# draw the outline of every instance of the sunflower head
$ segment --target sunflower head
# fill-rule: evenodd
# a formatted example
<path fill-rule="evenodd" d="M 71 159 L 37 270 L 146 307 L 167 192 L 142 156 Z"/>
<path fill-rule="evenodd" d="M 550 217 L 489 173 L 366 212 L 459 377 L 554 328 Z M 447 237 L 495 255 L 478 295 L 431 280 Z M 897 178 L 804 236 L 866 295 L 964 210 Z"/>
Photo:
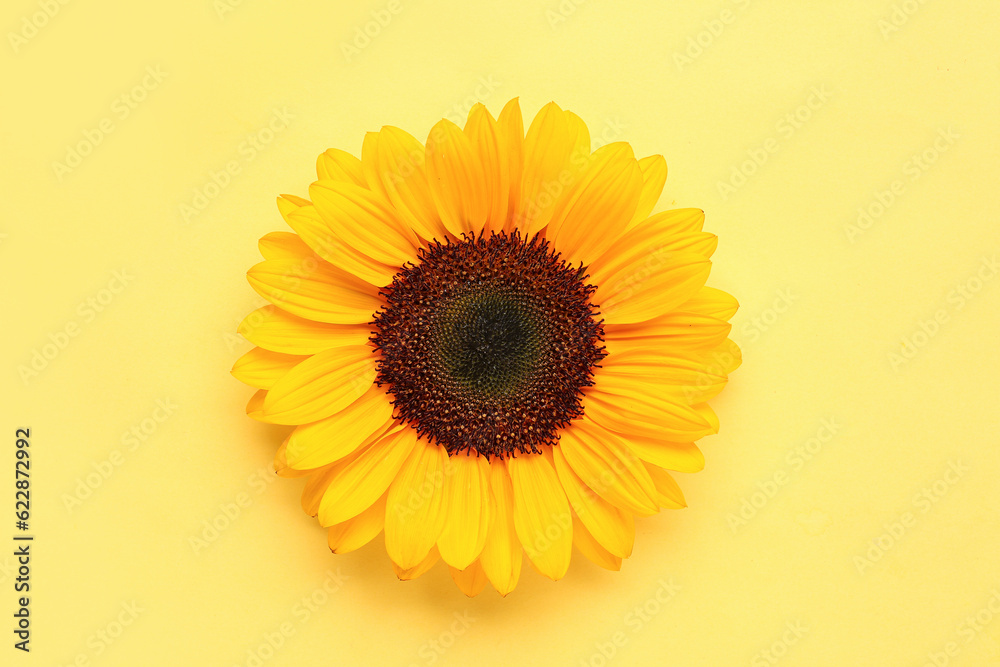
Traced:
<path fill-rule="evenodd" d="M 660 155 L 637 160 L 627 143 L 612 143 L 591 151 L 589 132 L 580 118 L 550 102 L 537 114 L 525 134 L 517 98 L 495 119 L 482 105 L 473 106 L 464 129 L 445 119 L 434 126 L 424 144 L 394 126 L 365 136 L 360 158 L 333 148 L 320 155 L 308 198 L 280 196 L 277 207 L 293 232 L 272 232 L 259 241 L 264 261 L 248 271 L 249 283 L 268 303 L 245 319 L 238 329 L 255 347 L 235 363 L 233 375 L 258 389 L 246 409 L 255 420 L 296 426 L 278 450 L 274 464 L 279 476 L 307 478 L 302 500 L 304 510 L 329 528 L 329 547 L 337 554 L 357 549 L 381 534 L 399 579 L 413 579 L 444 559 L 461 591 L 476 596 L 488 582 L 504 596 L 517 586 L 524 554 L 541 574 L 559 580 L 567 571 L 573 547 L 602 567 L 617 570 L 632 551 L 635 517 L 686 506 L 681 491 L 668 471 L 697 472 L 705 462 L 694 441 L 719 429 L 708 403 L 740 362 L 739 349 L 727 338 L 737 305 L 729 294 L 705 286 L 717 237 L 702 231 L 703 211 L 685 208 L 651 215 L 666 178 L 666 164 Z"/>

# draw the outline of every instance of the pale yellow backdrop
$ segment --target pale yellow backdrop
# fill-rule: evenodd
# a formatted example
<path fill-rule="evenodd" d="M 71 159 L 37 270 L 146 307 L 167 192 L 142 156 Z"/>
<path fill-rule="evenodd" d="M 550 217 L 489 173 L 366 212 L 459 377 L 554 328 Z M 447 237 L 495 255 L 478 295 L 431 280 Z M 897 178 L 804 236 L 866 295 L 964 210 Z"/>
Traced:
<path fill-rule="evenodd" d="M 0 276 L 3 286 L 2 483 L 0 510 L 0 663 L 7 665 L 661 665 L 1000 665 L 1000 440 L 1000 276 L 997 6 L 992 1 L 646 2 L 559 0 L 494 3 L 418 0 L 280 3 L 249 0 L 162 2 L 12 0 L 3 4 Z M 700 206 L 720 243 L 709 283 L 735 294 L 743 306 L 733 324 L 746 361 L 716 402 L 722 433 L 705 440 L 706 470 L 680 477 L 690 508 L 639 521 L 635 555 L 613 574 L 575 557 L 567 578 L 554 584 L 526 568 L 520 587 L 505 600 L 489 590 L 471 601 L 459 593 L 442 565 L 416 582 L 398 583 L 379 540 L 353 555 L 331 556 L 322 529 L 299 509 L 300 480 L 276 479 L 268 466 L 285 429 L 252 422 L 242 410 L 250 391 L 227 374 L 234 358 L 250 347 L 233 333 L 242 316 L 260 303 L 243 274 L 257 259 L 256 238 L 282 225 L 273 202 L 278 193 L 306 194 L 317 154 L 330 146 L 359 151 L 363 133 L 391 123 L 422 137 L 442 115 L 458 120 L 476 100 L 496 112 L 515 95 L 528 116 L 552 99 L 589 122 L 595 141 L 628 140 L 640 155 L 662 153 L 671 172 L 659 207 Z M 32 494 L 31 654 L 14 650 L 14 429 L 31 427 Z"/>

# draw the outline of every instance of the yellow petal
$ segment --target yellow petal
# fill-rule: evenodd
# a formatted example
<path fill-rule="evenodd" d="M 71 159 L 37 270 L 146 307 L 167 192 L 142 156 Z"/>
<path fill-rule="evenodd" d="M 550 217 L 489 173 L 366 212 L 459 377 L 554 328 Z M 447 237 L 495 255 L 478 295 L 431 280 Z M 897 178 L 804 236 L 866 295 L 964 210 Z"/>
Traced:
<path fill-rule="evenodd" d="M 622 558 L 613 554 L 603 547 L 591 534 L 578 517 L 573 516 L 573 544 L 587 558 L 604 569 L 619 571 L 621 567 Z"/>
<path fill-rule="evenodd" d="M 311 206 L 311 201 L 295 195 L 285 194 L 278 197 L 276 202 L 279 210 L 283 218 L 287 219 L 288 214 L 304 206 Z M 286 250 L 298 250 L 301 257 L 301 246 L 295 246 L 293 241 Z M 310 250 L 303 254 L 311 254 Z"/>
<path fill-rule="evenodd" d="M 629 266 L 637 265 L 637 260 L 644 260 L 649 269 L 655 269 L 660 262 L 674 252 L 687 252 L 701 255 L 709 259 L 716 249 L 718 240 L 715 235 L 696 230 L 678 230 L 677 217 L 659 215 L 647 220 L 637 227 L 620 236 L 601 257 L 597 258 L 588 268 L 592 280 L 597 284 L 603 284 Z M 681 221 L 704 216 L 698 209 L 689 209 L 691 216 L 680 216 Z"/>
<path fill-rule="evenodd" d="M 604 330 L 607 350 L 611 353 L 627 349 L 702 350 L 716 347 L 724 341 L 731 330 L 731 325 L 724 320 L 708 315 L 683 311 L 684 303 L 677 310 L 649 321 L 631 324 L 606 324 Z"/>
<path fill-rule="evenodd" d="M 626 228 L 630 230 L 649 216 L 660 196 L 667 177 L 667 165 L 662 155 L 653 155 L 637 161 L 642 172 L 643 180 L 642 192 L 636 210 L 632 219 Z"/>
<path fill-rule="evenodd" d="M 719 421 L 716 414 L 709 404 L 705 403 L 701 403 L 690 406 L 698 414 L 700 418 L 707 422 L 712 430 L 711 433 L 718 433 L 719 429 Z"/>
<path fill-rule="evenodd" d="M 700 256 L 704 259 L 709 259 L 717 247 L 717 236 L 704 232 L 684 232 L 677 235 L 666 226 L 648 225 L 644 224 L 621 237 L 598 259 L 588 269 L 593 284 L 602 285 L 623 276 L 636 275 L 639 281 L 654 273 L 677 252 Z M 694 291 L 686 295 L 685 301 L 694 296 L 698 291 Z"/>
<path fill-rule="evenodd" d="M 705 462 L 704 455 L 693 442 L 675 442 L 667 441 L 661 438 L 652 438 L 641 436 L 628 436 L 627 441 L 630 449 L 642 460 L 665 469 L 688 473 L 700 472 L 704 468 Z"/>
<path fill-rule="evenodd" d="M 728 375 L 737 369 L 742 363 L 742 352 L 736 343 L 729 338 L 721 343 L 718 347 L 705 353 L 704 357 L 706 367 L 717 373 Z"/>
<path fill-rule="evenodd" d="M 389 203 L 370 191 L 350 183 L 331 181 L 317 181 L 310 186 L 310 196 L 319 214 L 339 240 L 374 260 L 393 267 L 417 260 L 417 248 L 419 243 L 415 234 L 403 223 L 399 221 Z"/>
<path fill-rule="evenodd" d="M 483 569 L 477 560 L 464 570 L 460 570 L 454 567 L 449 567 L 452 578 L 463 593 L 469 597 L 475 597 L 482 591 L 488 580 Z"/>
<path fill-rule="evenodd" d="M 703 210 L 694 208 L 686 208 L 684 209 L 673 209 L 655 214 L 637 223 L 634 227 L 654 226 L 659 227 L 667 227 L 677 234 L 702 231 L 705 216 Z"/>
<path fill-rule="evenodd" d="M 340 149 L 331 148 L 318 156 L 316 168 L 318 180 L 329 180 L 350 182 L 362 187 L 367 187 L 361 161 L 356 157 Z"/>
<path fill-rule="evenodd" d="M 384 436 L 347 463 L 330 483 L 319 504 L 319 518 L 321 525 L 328 526 L 341 522 L 358 515 L 376 501 L 387 489 L 416 443 L 416 431 L 407 427 Z"/>
<path fill-rule="evenodd" d="M 397 476 L 390 485 L 385 515 L 385 536 L 386 550 L 391 560 L 403 569 L 413 568 L 424 560 L 435 544 L 444 525 L 446 514 L 444 489 L 447 458 L 446 448 L 419 438 L 416 444 Z"/>
<path fill-rule="evenodd" d="M 259 347 L 255 347 L 235 362 L 231 372 L 234 377 L 244 383 L 262 389 L 269 389 L 282 377 L 290 371 L 294 366 L 308 358 L 307 356 L 285 354 L 271 351 Z"/>
<path fill-rule="evenodd" d="M 664 470 L 653 464 L 645 463 L 646 469 L 654 483 L 658 496 L 659 494 L 658 503 L 661 507 L 672 509 L 680 509 L 688 506 L 679 486 L 670 474 Z"/>
<path fill-rule="evenodd" d="M 522 562 L 522 549 L 517 537 L 513 516 L 513 493 L 510 479 L 506 465 L 499 457 L 494 457 L 490 465 L 490 484 L 493 512 L 486 541 L 479 561 L 491 583 L 501 596 L 505 596 L 514 590 L 519 578 Z"/>
<path fill-rule="evenodd" d="M 400 568 L 397 564 L 393 563 L 392 566 L 397 577 L 401 580 L 405 581 L 415 579 L 429 570 L 440 558 L 437 548 L 434 546 L 421 563 L 409 569 Z"/>
<path fill-rule="evenodd" d="M 367 180 L 373 191 L 380 192 L 393 205 L 401 219 L 421 238 L 428 241 L 434 239 L 445 240 L 447 234 L 436 208 L 427 175 L 425 148 L 415 137 L 397 127 L 384 126 L 379 133 L 369 133 L 365 139 L 362 159 Z"/>
<path fill-rule="evenodd" d="M 473 456 L 466 453 L 458 453 L 448 457 L 444 486 L 446 519 L 437 543 L 441 558 L 451 566 L 461 569 L 468 567 L 479 555 L 483 549 L 489 529 L 490 509 L 489 465 L 484 456 Z"/>
<path fill-rule="evenodd" d="M 445 119 L 438 122 L 430 131 L 426 144 L 428 176 L 437 209 L 446 229 L 457 238 L 469 233 L 476 236 L 482 230 L 490 213 L 491 202 L 488 198 L 486 176 L 469 139 L 453 122 Z"/>
<path fill-rule="evenodd" d="M 308 204 L 291 210 L 285 216 L 286 222 L 301 238 L 315 255 L 325 260 L 330 264 L 375 286 L 383 286 L 391 282 L 392 277 L 398 271 L 398 267 L 391 267 L 374 259 L 353 247 L 345 238 L 342 227 L 334 226 L 324 219 L 316 207 Z M 355 223 L 345 223 L 349 226 Z"/>
<path fill-rule="evenodd" d="M 572 469 L 588 487 L 601 497 L 620 508 L 642 515 L 656 514 L 655 489 L 640 460 L 620 437 L 586 420 L 579 420 L 562 432 L 558 447 Z"/>
<path fill-rule="evenodd" d="M 633 392 L 628 395 L 602 392 L 596 387 L 585 388 L 584 411 L 589 419 L 607 429 L 623 435 L 644 435 L 648 437 L 662 437 L 677 441 L 694 441 L 701 437 L 717 432 L 717 428 L 698 407 L 684 404 L 680 399 L 654 395 L 652 386 L 648 392 Z"/>
<path fill-rule="evenodd" d="M 594 371 L 595 388 L 602 393 L 620 396 L 635 397 L 652 389 L 663 398 L 680 399 L 687 404 L 700 403 L 718 394 L 724 388 L 728 376 L 714 372 L 708 352 L 697 352 L 679 353 L 677 349 L 662 345 L 621 349 L 611 344 L 607 347 L 610 353 Z"/>
<path fill-rule="evenodd" d="M 602 147 L 591 156 L 586 168 L 555 204 L 552 216 L 545 235 L 570 263 L 581 263 L 585 266 L 590 265 L 620 237 L 634 212 L 642 189 L 642 175 L 631 149 L 627 143 L 617 142 Z"/>
<path fill-rule="evenodd" d="M 602 281 L 593 281 L 598 287 L 592 299 L 599 306 L 601 315 L 608 324 L 626 324 L 646 321 L 667 313 L 694 295 L 704 284 L 710 272 L 711 262 L 702 255 L 696 253 L 636 248 L 612 269 L 607 271 Z"/>
<path fill-rule="evenodd" d="M 549 102 L 539 111 L 530 125 L 523 143 L 523 168 L 518 211 L 516 217 L 516 223 L 526 238 L 530 238 L 547 225 L 559 197 L 575 182 L 580 171 L 587 166 L 590 149 L 590 137 L 586 125 L 574 114 L 564 111 L 553 102 Z"/>
<path fill-rule="evenodd" d="M 286 478 L 295 478 L 305 476 L 310 474 L 313 470 L 296 470 L 289 467 L 285 456 L 289 439 L 286 437 L 276 452 L 272 465 L 275 472 L 279 477 Z"/>
<path fill-rule="evenodd" d="M 565 111 L 566 122 L 571 133 L 575 138 L 569 161 L 568 170 L 575 172 L 573 176 L 578 176 L 580 171 L 586 168 L 591 155 L 591 137 L 586 123 L 576 114 L 570 111 Z"/>
<path fill-rule="evenodd" d="M 275 423 L 290 424 L 304 424 L 320 420 L 342 410 L 368 391 L 376 377 L 376 356 L 370 346 L 349 346 L 327 350 L 317 354 L 302 362 L 281 378 L 269 391 L 263 407 L 264 416 Z"/>
<path fill-rule="evenodd" d="M 313 251 L 297 234 L 290 232 L 271 232 L 260 238 L 258 245 L 261 255 L 266 259 L 299 259 L 312 255 Z M 282 205 L 282 199 L 279 197 L 279 209 Z M 293 205 L 292 210 L 299 207 Z"/>
<path fill-rule="evenodd" d="M 286 454 L 287 464 L 296 469 L 311 469 L 332 463 L 369 444 L 387 431 L 392 421 L 393 407 L 383 389 L 373 384 L 364 394 L 341 410 L 330 416 L 315 422 L 298 426 L 291 434 Z"/>
<path fill-rule="evenodd" d="M 512 484 L 514 504 L 514 522 L 517 535 L 529 559 L 543 575 L 554 580 L 562 578 L 567 571 L 571 556 L 572 544 L 572 517 L 567 499 L 553 467 L 542 454 L 521 454 L 506 461 Z"/>
<path fill-rule="evenodd" d="M 523 169 L 523 146 L 524 136 L 523 121 L 518 98 L 513 98 L 503 108 L 498 118 L 497 129 L 501 158 L 506 158 L 508 173 L 508 203 L 503 230 L 510 232 L 514 229 L 519 208 L 521 184 Z"/>
<path fill-rule="evenodd" d="M 246 412 L 248 416 L 256 420 L 268 423 L 272 423 L 270 420 L 265 418 L 262 411 L 263 406 L 268 390 L 264 389 L 259 389 L 249 400 L 246 407 Z"/>
<path fill-rule="evenodd" d="M 373 334 L 369 324 L 345 325 L 316 322 L 291 314 L 271 304 L 251 312 L 239 325 L 238 332 L 253 344 L 271 351 L 295 355 L 310 355 L 332 348 L 353 345 L 364 345 Z"/>
<path fill-rule="evenodd" d="M 248 272 L 248 280 L 253 289 L 270 302 L 288 312 L 314 321 L 341 324 L 362 324 L 371 320 L 373 314 L 383 303 L 376 288 L 354 276 L 318 260 L 311 261 L 307 258 L 301 262 L 294 260 L 267 260 L 252 267 Z"/>
<path fill-rule="evenodd" d="M 475 159 L 482 167 L 485 183 L 484 193 L 488 212 L 484 229 L 486 233 L 503 230 L 506 223 L 508 212 L 508 200 L 510 188 L 509 159 L 502 151 L 500 133 L 495 120 L 482 103 L 476 103 L 470 110 L 464 132 L 470 141 Z"/>
<path fill-rule="evenodd" d="M 678 311 L 687 313 L 704 315 L 727 321 L 738 311 L 739 304 L 733 296 L 721 290 L 705 286 L 688 300 L 678 306 Z"/>
<path fill-rule="evenodd" d="M 397 269 L 378 262 L 351 247 L 340 238 L 336 229 L 327 224 L 313 204 L 308 200 L 290 195 L 282 195 L 277 201 L 279 210 L 284 220 L 298 234 L 289 234 L 294 240 L 284 237 L 272 239 L 265 253 L 264 236 L 259 245 L 266 259 L 288 259 L 321 258 L 338 268 L 376 286 L 384 286 L 390 282 Z M 282 245 L 275 248 L 279 239 Z M 354 184 L 353 180 L 345 181 Z"/>
<path fill-rule="evenodd" d="M 576 516 L 603 548 L 620 558 L 626 558 L 631 555 L 634 539 L 634 520 L 631 514 L 604 500 L 582 481 L 566 460 L 561 447 L 556 445 L 553 449 L 555 468 L 570 505 L 573 509 Z M 574 541 L 576 536 L 574 529 Z"/>
<path fill-rule="evenodd" d="M 300 500 L 302 509 L 307 515 L 314 517 L 318 514 L 319 506 L 323 496 L 332 481 L 346 465 L 348 461 L 344 461 L 312 471 L 309 475 L 303 489 Z"/>
<path fill-rule="evenodd" d="M 330 527 L 328 534 L 328 543 L 332 553 L 341 554 L 356 550 L 371 541 L 382 531 L 385 512 L 386 494 L 384 494 L 378 500 L 356 517 Z"/>

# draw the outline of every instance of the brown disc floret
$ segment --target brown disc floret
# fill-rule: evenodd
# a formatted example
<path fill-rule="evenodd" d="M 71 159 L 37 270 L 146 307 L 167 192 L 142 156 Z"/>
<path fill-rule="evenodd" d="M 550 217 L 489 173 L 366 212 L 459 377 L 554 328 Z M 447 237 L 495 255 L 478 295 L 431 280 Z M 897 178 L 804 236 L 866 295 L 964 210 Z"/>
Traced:
<path fill-rule="evenodd" d="M 382 292 L 387 304 L 374 315 L 372 340 L 379 352 L 377 384 L 387 385 L 398 418 L 408 423 L 424 437 L 445 447 L 450 454 L 472 449 L 482 455 L 505 457 L 527 452 L 538 452 L 541 445 L 557 443 L 559 430 L 583 414 L 581 389 L 592 384 L 591 370 L 604 356 L 602 323 L 589 299 L 596 288 L 586 283 L 583 269 L 566 264 L 539 236 L 526 240 L 516 231 L 435 243 L 421 250 L 416 263 L 405 266 Z"/>

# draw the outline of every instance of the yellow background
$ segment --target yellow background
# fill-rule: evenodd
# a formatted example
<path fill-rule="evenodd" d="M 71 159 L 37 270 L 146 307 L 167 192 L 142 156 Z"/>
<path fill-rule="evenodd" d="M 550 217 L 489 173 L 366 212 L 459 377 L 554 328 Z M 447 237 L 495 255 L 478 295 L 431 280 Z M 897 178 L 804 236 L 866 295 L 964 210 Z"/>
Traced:
<path fill-rule="evenodd" d="M 998 253 L 998 13 L 994 2 L 905 1 L 634 3 L 587 0 L 490 3 L 408 0 L 349 3 L 73 2 L 4 2 L 1 271 L 5 312 L 2 397 L 4 544 L 14 532 L 12 475 L 15 427 L 32 427 L 32 653 L 12 649 L 13 546 L 0 550 L 1 664 L 230 665 L 264 664 L 843 665 L 1000 665 L 1000 608 L 998 458 L 1000 281 L 989 266 Z M 230 364 L 250 346 L 233 334 L 239 320 L 261 302 L 244 281 L 260 235 L 283 226 L 273 202 L 278 193 L 306 194 L 318 152 L 333 146 L 359 152 L 363 133 L 393 123 L 423 138 L 435 121 L 481 100 L 494 112 L 518 95 L 527 120 L 549 99 L 581 115 L 597 138 L 630 141 L 639 155 L 662 153 L 671 171 L 659 207 L 700 206 L 720 243 L 709 284 L 736 294 L 742 306 L 733 324 L 746 361 L 714 404 L 722 420 L 722 433 L 702 441 L 708 464 L 701 474 L 679 476 L 690 507 L 639 521 L 635 553 L 616 574 L 575 557 L 567 578 L 554 584 L 526 568 L 517 591 L 503 600 L 490 589 L 471 601 L 460 594 L 442 565 L 404 585 L 393 576 L 380 538 L 356 554 L 331 556 L 323 530 L 299 509 L 300 480 L 277 479 L 266 471 L 285 429 L 252 422 L 242 411 L 251 391 L 229 376 Z M 69 172 L 55 166 L 103 125 L 113 129 Z M 88 476 L 111 465 L 88 497 L 66 507 Z M 225 528 L 199 549 L 192 544 L 213 521 Z M 213 194 L 196 216 L 183 214 L 197 193 Z M 291 631 L 275 652 L 259 648 L 283 628 Z M 212 184 L 231 161 L 240 169 L 222 188 Z M 143 441 L 122 440 L 131 428 L 148 430 Z M 276 109 L 288 125 L 266 133 Z M 858 228 L 859 208 L 878 214 Z M 323 599 L 306 615 L 302 599 Z M 800 447 L 816 453 L 796 464 Z M 177 406 L 167 417 L 157 399 Z"/>

